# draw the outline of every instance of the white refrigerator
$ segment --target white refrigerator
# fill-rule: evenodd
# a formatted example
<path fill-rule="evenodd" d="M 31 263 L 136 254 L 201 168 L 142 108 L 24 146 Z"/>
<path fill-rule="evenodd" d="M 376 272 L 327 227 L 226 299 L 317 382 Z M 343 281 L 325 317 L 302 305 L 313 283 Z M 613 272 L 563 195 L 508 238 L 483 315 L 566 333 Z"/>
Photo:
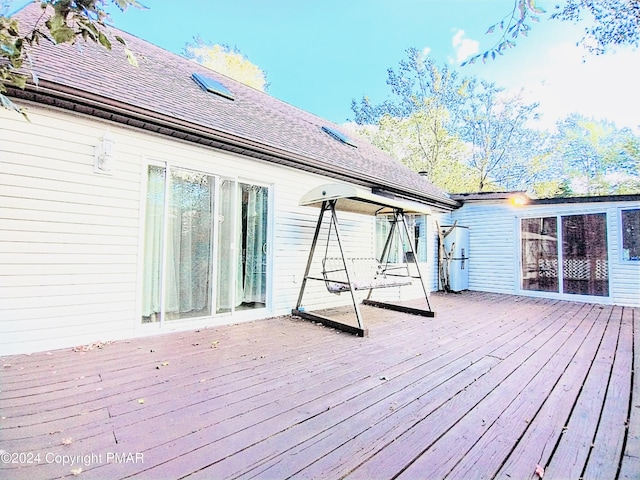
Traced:
<path fill-rule="evenodd" d="M 444 237 L 444 245 L 447 253 L 452 252 L 448 266 L 449 270 L 449 282 L 451 291 L 456 292 L 469 289 L 469 228 L 462 226 L 455 226 L 449 234 Z M 443 233 L 450 230 L 452 226 L 442 226 Z"/>

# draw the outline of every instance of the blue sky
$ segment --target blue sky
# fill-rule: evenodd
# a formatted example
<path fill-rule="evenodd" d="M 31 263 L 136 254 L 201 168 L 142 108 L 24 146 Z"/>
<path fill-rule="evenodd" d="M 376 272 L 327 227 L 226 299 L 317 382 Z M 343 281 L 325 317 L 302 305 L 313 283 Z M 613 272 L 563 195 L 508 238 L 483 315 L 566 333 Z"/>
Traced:
<path fill-rule="evenodd" d="M 208 41 L 236 46 L 254 63 L 267 72 L 270 95 L 337 123 L 353 118 L 350 102 L 367 94 L 374 102 L 382 101 L 391 95 L 386 82 L 388 68 L 397 66 L 409 46 L 421 49 L 433 56 L 439 64 L 457 65 L 469 55 L 492 46 L 497 39 L 496 35 L 485 35 L 486 29 L 510 11 L 514 0 L 183 0 L 179 2 L 164 0 L 142 0 L 149 10 L 129 9 L 126 13 L 112 12 L 115 26 L 173 52 L 180 53 L 187 42 L 197 35 Z M 554 120 L 574 111 L 599 118 L 607 118 L 633 128 L 639 124 L 640 98 L 635 85 L 640 58 L 640 52 L 624 51 L 600 57 L 589 57 L 583 62 L 584 51 L 574 45 L 581 35 L 581 29 L 565 22 L 543 21 L 535 26 L 529 37 L 518 40 L 518 46 L 496 61 L 460 68 L 462 74 L 486 79 L 512 90 L 524 88 L 530 101 L 541 101 L 544 126 L 551 126 Z M 538 4 L 551 13 L 556 1 L 538 0 Z"/>

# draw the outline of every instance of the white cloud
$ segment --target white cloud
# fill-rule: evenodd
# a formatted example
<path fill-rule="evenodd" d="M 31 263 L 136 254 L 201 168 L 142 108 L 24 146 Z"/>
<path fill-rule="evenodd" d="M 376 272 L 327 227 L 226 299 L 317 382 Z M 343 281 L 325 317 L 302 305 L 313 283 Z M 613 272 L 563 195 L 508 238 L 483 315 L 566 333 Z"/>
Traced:
<path fill-rule="evenodd" d="M 431 53 L 431 48 L 429 47 L 425 47 L 422 51 L 423 56 L 426 57 Z"/>
<path fill-rule="evenodd" d="M 479 42 L 468 38 L 464 38 L 465 33 L 464 30 L 458 29 L 455 33 L 452 39 L 452 44 L 454 48 L 456 57 L 456 62 L 461 63 L 463 62 L 473 55 L 477 54 L 479 51 Z"/>
<path fill-rule="evenodd" d="M 621 127 L 625 126 L 640 130 L 640 97 L 637 85 L 637 67 L 640 63 L 640 52 L 628 49 L 599 56 L 584 57 L 585 50 L 570 43 L 556 44 L 545 54 L 515 75 L 509 82 L 514 87 L 518 85 L 525 88 L 529 101 L 540 101 L 540 111 L 543 115 L 542 121 L 545 128 L 553 125 L 555 121 L 573 112 L 577 112 L 589 117 L 614 121 Z"/>

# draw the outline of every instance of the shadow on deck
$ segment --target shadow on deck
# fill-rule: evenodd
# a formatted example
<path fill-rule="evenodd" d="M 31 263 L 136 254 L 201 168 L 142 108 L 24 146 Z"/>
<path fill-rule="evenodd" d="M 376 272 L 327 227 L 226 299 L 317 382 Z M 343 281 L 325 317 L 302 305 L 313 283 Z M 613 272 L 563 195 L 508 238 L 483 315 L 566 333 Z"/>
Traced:
<path fill-rule="evenodd" d="M 640 309 L 471 292 L 459 295 L 434 294 L 431 299 L 437 318 L 425 318 L 363 306 L 370 337 L 360 338 L 302 320 L 287 317 L 99 345 L 89 348 L 0 358 L 0 477 L 4 479 L 47 479 L 78 475 L 82 478 L 225 478 L 474 479 L 479 478 L 534 479 L 537 464 L 545 469 L 544 479 L 637 479 L 640 471 L 640 376 L 632 373 L 639 363 Z"/>

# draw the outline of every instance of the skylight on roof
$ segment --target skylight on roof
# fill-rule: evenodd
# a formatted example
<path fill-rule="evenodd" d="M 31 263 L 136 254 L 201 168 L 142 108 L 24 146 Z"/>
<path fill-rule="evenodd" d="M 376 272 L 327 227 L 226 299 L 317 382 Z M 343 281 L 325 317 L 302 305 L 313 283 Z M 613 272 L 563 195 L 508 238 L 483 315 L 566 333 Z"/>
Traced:
<path fill-rule="evenodd" d="M 346 136 L 334 129 L 326 126 L 322 126 L 323 131 L 331 136 L 335 139 L 343 143 L 353 147 L 358 148 L 357 144 L 352 140 Z"/>
<path fill-rule="evenodd" d="M 204 90 L 208 92 L 213 93 L 231 100 L 234 100 L 234 96 L 232 92 L 219 82 L 209 77 L 197 73 L 193 73 L 192 76 L 193 80 Z"/>

